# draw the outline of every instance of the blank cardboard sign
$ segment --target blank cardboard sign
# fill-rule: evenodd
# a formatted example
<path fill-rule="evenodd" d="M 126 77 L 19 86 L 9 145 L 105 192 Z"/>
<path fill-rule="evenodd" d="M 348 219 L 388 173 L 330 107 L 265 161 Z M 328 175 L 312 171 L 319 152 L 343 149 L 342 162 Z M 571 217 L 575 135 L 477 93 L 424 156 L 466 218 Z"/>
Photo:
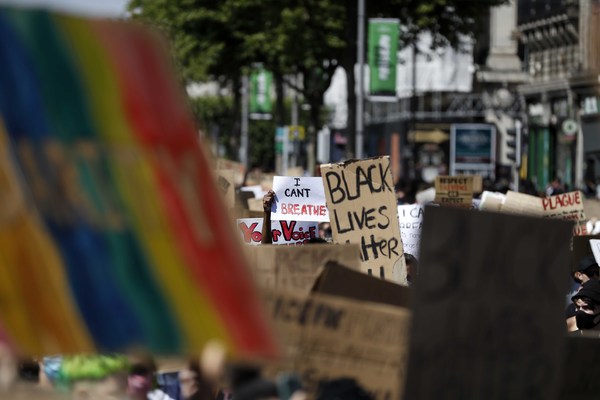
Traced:
<path fill-rule="evenodd" d="M 425 212 L 419 275 L 413 298 L 413 326 L 405 400 L 520 399 L 557 399 L 560 382 L 565 328 L 564 317 L 565 269 L 569 262 L 571 224 L 564 221 L 430 206 Z"/>
<path fill-rule="evenodd" d="M 349 268 L 358 270 L 360 265 L 359 247 L 355 244 L 336 245 L 332 244 L 316 244 L 301 246 L 288 246 L 264 245 L 249 247 L 246 252 L 258 283 L 261 287 L 277 289 L 297 291 L 305 293 L 309 293 L 328 261 L 335 261 Z"/>

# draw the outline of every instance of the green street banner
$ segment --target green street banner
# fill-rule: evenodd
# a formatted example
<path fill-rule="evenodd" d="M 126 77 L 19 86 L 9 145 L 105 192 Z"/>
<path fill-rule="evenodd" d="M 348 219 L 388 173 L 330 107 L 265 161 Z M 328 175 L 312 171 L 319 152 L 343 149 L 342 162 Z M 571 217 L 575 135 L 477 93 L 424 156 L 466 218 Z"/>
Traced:
<path fill-rule="evenodd" d="M 368 59 L 370 75 L 369 84 L 369 94 L 372 100 L 388 101 L 396 99 L 396 82 L 397 56 L 399 36 L 399 19 L 384 19 L 378 18 L 369 20 L 368 49 Z"/>
<path fill-rule="evenodd" d="M 271 97 L 271 91 L 273 79 L 273 75 L 270 71 L 260 68 L 253 72 L 250 77 L 250 119 L 271 119 L 272 106 Z"/>

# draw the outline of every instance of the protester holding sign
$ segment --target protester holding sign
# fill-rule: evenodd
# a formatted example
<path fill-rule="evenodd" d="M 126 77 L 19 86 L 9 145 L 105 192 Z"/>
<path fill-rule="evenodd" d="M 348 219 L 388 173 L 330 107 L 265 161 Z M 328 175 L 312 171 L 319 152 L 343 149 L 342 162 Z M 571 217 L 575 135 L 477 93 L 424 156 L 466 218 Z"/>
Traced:
<path fill-rule="evenodd" d="M 272 244 L 271 221 L 271 211 L 272 205 L 274 201 L 275 193 L 273 190 L 269 190 L 263 198 L 263 222 L 262 237 L 261 244 Z"/>

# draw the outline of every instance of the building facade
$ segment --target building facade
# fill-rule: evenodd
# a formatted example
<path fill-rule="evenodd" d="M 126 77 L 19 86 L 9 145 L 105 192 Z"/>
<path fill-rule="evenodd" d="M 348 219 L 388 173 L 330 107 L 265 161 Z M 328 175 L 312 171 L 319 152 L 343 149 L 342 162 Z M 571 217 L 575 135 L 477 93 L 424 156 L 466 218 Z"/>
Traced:
<path fill-rule="evenodd" d="M 595 138 L 600 134 L 597 113 L 591 103 L 597 98 L 598 74 L 598 21 L 600 2 L 596 0 L 518 0 L 518 36 L 522 46 L 523 68 L 528 76 L 528 81 L 517 89 L 525 104 L 524 120 L 525 124 L 522 147 L 521 177 L 532 181 L 542 191 L 554 177 L 561 179 L 568 189 L 584 187 L 587 180 L 589 188 L 600 174 L 600 139 Z"/>

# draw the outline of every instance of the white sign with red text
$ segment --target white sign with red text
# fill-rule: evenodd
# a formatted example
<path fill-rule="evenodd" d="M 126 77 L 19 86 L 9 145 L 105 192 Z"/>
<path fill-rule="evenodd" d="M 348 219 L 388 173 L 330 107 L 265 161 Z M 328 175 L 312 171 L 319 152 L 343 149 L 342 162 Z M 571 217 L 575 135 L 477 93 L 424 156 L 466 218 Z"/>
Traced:
<path fill-rule="evenodd" d="M 277 221 L 273 220 L 271 223 L 272 240 L 272 244 L 279 245 L 297 245 L 306 244 L 312 238 L 318 237 L 318 222 L 294 221 Z M 261 244 L 262 236 L 263 218 L 246 218 L 237 220 L 237 227 L 245 244 L 256 245 Z"/>
<path fill-rule="evenodd" d="M 423 222 L 424 208 L 423 206 L 416 204 L 411 205 L 398 205 L 398 216 L 400 227 L 400 231 L 403 244 L 404 252 L 412 255 L 418 259 L 419 257 L 420 241 Z"/>
<path fill-rule="evenodd" d="M 326 204 L 323 180 L 319 177 L 293 177 L 275 176 L 273 180 L 273 190 L 275 193 L 275 201 L 273 202 L 271 218 L 274 220 L 310 221 L 329 222 L 329 213 Z"/>
<path fill-rule="evenodd" d="M 540 198 L 521 193 L 509 191 L 500 209 L 504 212 L 533 215 L 548 218 L 564 219 L 575 222 L 573 234 L 576 236 L 587 234 L 586 230 L 585 221 L 586 220 L 583 203 L 583 195 L 581 191 L 577 191 L 566 193 L 544 198 Z"/>

